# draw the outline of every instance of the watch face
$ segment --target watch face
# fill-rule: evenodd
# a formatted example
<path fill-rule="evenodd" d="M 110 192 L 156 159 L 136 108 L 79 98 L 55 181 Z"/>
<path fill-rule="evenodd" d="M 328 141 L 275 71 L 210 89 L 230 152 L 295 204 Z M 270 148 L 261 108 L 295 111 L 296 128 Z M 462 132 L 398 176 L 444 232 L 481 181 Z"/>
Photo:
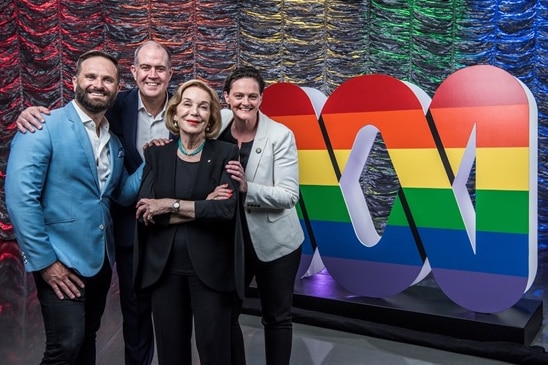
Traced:
<path fill-rule="evenodd" d="M 179 201 L 177 201 L 173 204 L 173 208 L 176 210 L 178 210 L 180 206 L 180 205 Z"/>

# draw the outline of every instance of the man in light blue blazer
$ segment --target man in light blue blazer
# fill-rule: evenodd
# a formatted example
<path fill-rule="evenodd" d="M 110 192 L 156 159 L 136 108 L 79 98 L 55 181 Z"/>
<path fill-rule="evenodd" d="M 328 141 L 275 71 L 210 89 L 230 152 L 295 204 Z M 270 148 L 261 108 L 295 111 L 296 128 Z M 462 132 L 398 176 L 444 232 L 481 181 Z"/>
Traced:
<path fill-rule="evenodd" d="M 119 92 L 114 103 L 105 114 L 110 124 L 110 131 L 119 138 L 124 148 L 125 156 L 125 167 L 129 173 L 133 173 L 143 162 L 143 145 L 151 140 L 172 138 L 164 123 L 163 118 L 170 94 L 168 88 L 173 72 L 169 50 L 157 42 L 149 40 L 141 44 L 135 51 L 131 71 L 138 87 L 125 91 Z M 133 250 L 136 227 L 136 211 L 135 202 L 129 206 L 113 204 L 110 210 L 113 220 L 116 262 L 116 268 L 118 276 L 120 305 L 122 309 L 125 365 L 149 365 L 153 362 L 154 344 L 150 292 L 143 290 L 136 292 L 133 285 Z M 22 133 L 33 132 L 42 128 L 43 118 L 42 113 L 49 116 L 50 110 L 41 106 L 33 106 L 24 110 L 15 122 Z"/>
<path fill-rule="evenodd" d="M 46 349 L 41 364 L 95 364 L 95 340 L 105 305 L 114 263 L 114 245 L 110 208 L 112 199 L 123 205 L 134 202 L 140 185 L 142 166 L 129 177 L 124 167 L 124 150 L 118 138 L 110 134 L 105 114 L 116 98 L 120 79 L 117 60 L 104 52 L 94 50 L 85 53 L 78 59 L 73 80 L 75 99 L 64 107 L 53 111 L 39 132 L 32 134 L 17 133 L 12 142 L 7 168 L 5 191 L 7 207 L 22 254 L 26 270 L 33 273 L 41 306 L 46 333 Z"/>

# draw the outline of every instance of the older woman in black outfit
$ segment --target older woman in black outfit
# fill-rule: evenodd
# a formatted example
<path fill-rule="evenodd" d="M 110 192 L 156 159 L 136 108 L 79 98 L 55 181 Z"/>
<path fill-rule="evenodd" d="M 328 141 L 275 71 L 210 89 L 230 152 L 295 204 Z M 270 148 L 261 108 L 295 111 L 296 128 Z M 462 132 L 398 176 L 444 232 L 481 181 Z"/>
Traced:
<path fill-rule="evenodd" d="M 167 107 L 165 121 L 168 129 L 180 139 L 163 146 L 150 146 L 145 151 L 145 165 L 136 216 L 141 220 L 137 253 L 136 287 L 152 289 L 152 307 L 159 364 L 192 364 L 191 345 L 192 326 L 194 321 L 197 348 L 202 365 L 226 364 L 230 356 L 231 302 L 236 292 L 243 293 L 242 276 L 237 273 L 242 271 L 242 254 L 238 207 L 239 186 L 224 168 L 229 160 L 238 160 L 238 150 L 235 145 L 212 139 L 221 129 L 220 104 L 216 92 L 201 81 L 191 80 L 179 86 Z M 223 191 L 214 192 L 218 185 L 226 187 Z"/>

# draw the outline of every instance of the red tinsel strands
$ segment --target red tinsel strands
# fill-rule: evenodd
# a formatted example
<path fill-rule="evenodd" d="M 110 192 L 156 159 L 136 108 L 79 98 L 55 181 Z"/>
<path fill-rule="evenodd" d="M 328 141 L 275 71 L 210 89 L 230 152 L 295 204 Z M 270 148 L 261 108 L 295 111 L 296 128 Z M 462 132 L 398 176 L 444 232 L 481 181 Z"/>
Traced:
<path fill-rule="evenodd" d="M 223 7 L 219 6 L 217 2 L 197 2 L 196 11 L 196 35 L 194 44 L 196 64 L 195 62 L 196 78 L 208 81 L 211 86 L 218 91 L 219 95 L 222 96 L 222 88 L 226 77 L 230 71 L 238 62 L 239 49 L 237 21 L 238 5 L 236 1 L 224 1 Z"/>
<path fill-rule="evenodd" d="M 62 70 L 63 56 L 61 52 L 62 45 L 60 25 L 59 2 L 54 0 L 44 1 L 39 4 L 24 0 L 17 3 L 19 8 L 18 26 L 20 65 L 19 71 L 21 87 L 25 94 L 21 106 L 40 105 L 57 107 L 64 104 L 62 97 Z"/>
<path fill-rule="evenodd" d="M 141 44 L 152 37 L 149 29 L 151 6 L 149 0 L 143 1 L 139 0 L 128 2 L 124 2 L 104 0 L 104 10 L 106 33 L 106 42 L 105 47 L 118 58 L 122 77 L 121 81 L 123 89 L 136 87 L 132 75 L 130 71 L 130 67 L 133 63 L 134 57 L 134 50 Z"/>

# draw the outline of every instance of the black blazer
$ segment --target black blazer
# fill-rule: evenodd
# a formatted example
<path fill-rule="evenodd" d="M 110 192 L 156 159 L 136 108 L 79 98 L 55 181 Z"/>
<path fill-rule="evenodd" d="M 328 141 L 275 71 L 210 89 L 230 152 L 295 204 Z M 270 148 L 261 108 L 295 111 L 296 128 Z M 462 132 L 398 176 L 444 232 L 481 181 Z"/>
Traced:
<path fill-rule="evenodd" d="M 238 150 L 236 145 L 215 140 L 207 140 L 203 150 L 197 175 L 195 179 L 191 200 L 195 201 L 195 220 L 187 223 L 188 235 L 188 248 L 191 261 L 197 275 L 207 286 L 219 291 L 235 291 L 243 298 L 243 242 L 240 225 L 238 185 L 225 170 L 225 166 L 229 160 L 238 160 Z M 165 269 L 172 248 L 177 226 L 168 224 L 170 214 L 155 217 L 155 224 L 146 226 L 139 222 L 138 239 L 135 262 L 136 266 L 135 280 L 136 288 L 146 288 L 152 286 L 159 280 Z M 177 140 L 163 146 L 151 146 L 145 150 L 145 165 L 139 198 L 180 198 L 175 195 L 175 175 L 177 159 Z M 228 183 L 234 194 L 229 200 L 204 200 L 221 183 Z"/>
<path fill-rule="evenodd" d="M 123 91 L 119 93 L 113 106 L 107 111 L 106 116 L 109 122 L 111 132 L 118 136 L 125 150 L 125 166 L 130 174 L 139 167 L 142 161 L 139 151 L 140 147 L 136 146 L 136 140 L 138 125 L 138 97 L 139 89 L 135 88 L 128 91 Z"/>
<path fill-rule="evenodd" d="M 138 103 L 139 88 L 135 88 L 125 91 L 119 92 L 113 106 L 107 111 L 106 116 L 109 122 L 111 132 L 115 134 L 120 140 L 124 148 L 125 153 L 124 160 L 124 164 L 128 172 L 132 173 L 140 166 L 143 161 L 139 152 L 142 146 L 137 146 L 136 143 L 138 128 Z M 113 203 L 111 211 L 112 211 L 115 242 L 117 246 L 128 247 L 132 247 L 134 243 L 135 223 L 135 209 L 134 205 L 126 207 Z M 174 137 L 170 132 L 170 138 Z M 168 94 L 168 98 L 172 95 Z"/>

